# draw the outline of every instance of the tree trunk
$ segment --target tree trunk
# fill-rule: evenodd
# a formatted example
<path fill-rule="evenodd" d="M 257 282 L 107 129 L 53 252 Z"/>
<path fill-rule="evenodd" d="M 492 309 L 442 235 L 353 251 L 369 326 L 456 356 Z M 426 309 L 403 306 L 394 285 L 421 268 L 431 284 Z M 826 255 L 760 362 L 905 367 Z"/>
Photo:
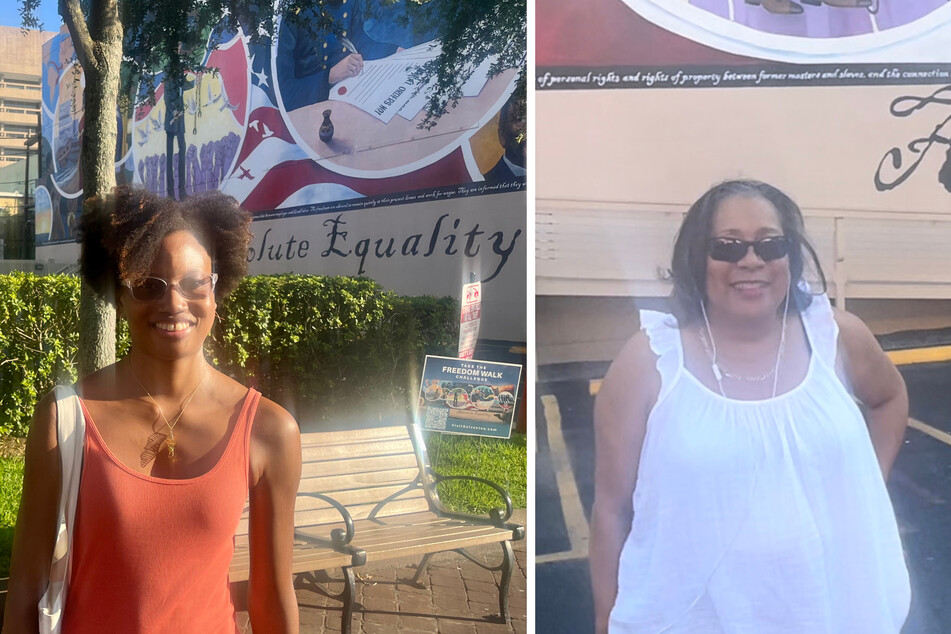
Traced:
<path fill-rule="evenodd" d="M 94 5 L 89 22 L 90 47 L 79 53 L 86 81 L 84 92 L 84 122 L 80 161 L 84 202 L 92 197 L 104 197 L 111 194 L 116 184 L 114 159 L 117 145 L 117 108 L 122 52 L 122 28 L 118 21 L 114 2 L 107 0 Z M 80 331 L 78 361 L 80 376 L 85 376 L 115 361 L 115 305 L 96 296 L 92 290 L 83 283 L 80 306 Z"/>
<path fill-rule="evenodd" d="M 81 286 L 80 305 L 80 329 L 78 358 L 79 372 L 81 377 L 92 373 L 114 362 L 115 356 L 116 313 L 114 305 L 98 296 L 84 281 Z"/>

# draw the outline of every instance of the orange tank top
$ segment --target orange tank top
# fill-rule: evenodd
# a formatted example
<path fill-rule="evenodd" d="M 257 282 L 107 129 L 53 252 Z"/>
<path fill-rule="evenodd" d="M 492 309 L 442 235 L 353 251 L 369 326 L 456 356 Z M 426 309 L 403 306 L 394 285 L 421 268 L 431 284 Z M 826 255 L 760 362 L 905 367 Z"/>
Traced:
<path fill-rule="evenodd" d="M 63 634 L 134 632 L 138 634 L 235 634 L 235 610 L 230 597 L 228 574 L 234 548 L 234 537 L 248 495 L 250 430 L 260 393 L 249 389 L 225 450 L 217 465 L 201 476 L 183 480 L 157 478 L 135 472 L 118 461 L 105 444 L 85 406 L 86 430 L 82 475 L 77 510 L 70 583 L 63 623 Z"/>

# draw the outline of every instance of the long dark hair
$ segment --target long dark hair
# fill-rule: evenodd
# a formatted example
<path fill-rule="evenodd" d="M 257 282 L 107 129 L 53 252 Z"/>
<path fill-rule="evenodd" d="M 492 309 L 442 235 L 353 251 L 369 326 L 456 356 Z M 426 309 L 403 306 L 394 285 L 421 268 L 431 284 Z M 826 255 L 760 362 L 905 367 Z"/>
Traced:
<path fill-rule="evenodd" d="M 826 292 L 827 284 L 817 254 L 805 235 L 803 218 L 800 208 L 791 198 L 774 186 L 756 180 L 731 180 L 715 185 L 702 195 L 688 210 L 676 238 L 671 267 L 671 276 L 674 286 L 672 297 L 675 312 L 682 324 L 690 323 L 701 317 L 700 303 L 706 300 L 706 285 L 708 244 L 716 212 L 723 201 L 734 196 L 758 197 L 769 201 L 777 211 L 783 233 L 790 243 L 789 260 L 793 306 L 801 312 L 812 302 L 812 295 L 800 288 L 806 257 L 809 257 L 821 284 L 821 292 Z"/>

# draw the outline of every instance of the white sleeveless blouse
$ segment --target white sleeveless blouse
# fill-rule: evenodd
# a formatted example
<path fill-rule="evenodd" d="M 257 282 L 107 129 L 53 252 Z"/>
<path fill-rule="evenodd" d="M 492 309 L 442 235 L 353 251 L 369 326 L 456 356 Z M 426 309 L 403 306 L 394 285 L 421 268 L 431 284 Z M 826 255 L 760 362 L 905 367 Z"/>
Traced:
<path fill-rule="evenodd" d="M 906 618 L 910 601 L 910 585 L 894 514 L 862 414 L 835 372 L 838 329 L 827 297 L 817 295 L 801 316 L 812 352 L 807 373 L 799 386 L 772 399 L 753 401 L 728 399 L 708 388 L 684 367 L 681 333 L 673 315 L 641 310 L 642 328 L 647 332 L 662 382 L 658 399 L 648 418 L 636 483 L 632 528 L 620 556 L 617 600 L 610 616 L 610 634 L 711 633 L 738 634 L 898 634 Z"/>

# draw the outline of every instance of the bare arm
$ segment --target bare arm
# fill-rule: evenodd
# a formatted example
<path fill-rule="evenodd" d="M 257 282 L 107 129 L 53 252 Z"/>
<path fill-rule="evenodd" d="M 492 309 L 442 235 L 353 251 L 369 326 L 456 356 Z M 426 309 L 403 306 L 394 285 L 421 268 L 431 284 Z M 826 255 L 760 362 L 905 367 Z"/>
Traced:
<path fill-rule="evenodd" d="M 844 367 L 855 394 L 864 407 L 864 413 L 871 439 L 883 476 L 887 478 L 904 438 L 908 417 L 908 398 L 904 381 L 894 365 L 883 351 L 866 325 L 855 316 L 838 310 L 835 317 L 840 329 L 840 350 L 843 354 Z"/>
<path fill-rule="evenodd" d="M 589 558 L 594 599 L 596 634 L 607 633 L 609 616 L 617 595 L 617 582 L 620 553 L 631 527 L 633 516 L 633 494 L 648 413 L 656 400 L 660 385 L 660 378 L 655 369 L 655 360 L 645 333 L 637 333 L 624 348 L 608 371 L 595 404 L 594 419 L 596 448 L 595 495 L 592 512 Z"/>
<path fill-rule="evenodd" d="M 301 450 L 299 428 L 291 415 L 273 402 L 262 398 L 252 429 L 250 512 L 249 532 L 251 560 L 248 603 L 251 623 L 253 631 L 296 634 L 299 630 L 299 613 L 294 590 L 291 569 L 294 534 L 294 509 L 301 473 Z"/>
<path fill-rule="evenodd" d="M 11 634 L 32 633 L 39 631 L 38 603 L 46 589 L 56 532 L 57 512 L 60 491 L 61 467 L 58 450 L 55 397 L 49 392 L 38 405 L 28 434 L 23 489 L 13 543 L 9 589 L 4 611 L 3 632 Z"/>

